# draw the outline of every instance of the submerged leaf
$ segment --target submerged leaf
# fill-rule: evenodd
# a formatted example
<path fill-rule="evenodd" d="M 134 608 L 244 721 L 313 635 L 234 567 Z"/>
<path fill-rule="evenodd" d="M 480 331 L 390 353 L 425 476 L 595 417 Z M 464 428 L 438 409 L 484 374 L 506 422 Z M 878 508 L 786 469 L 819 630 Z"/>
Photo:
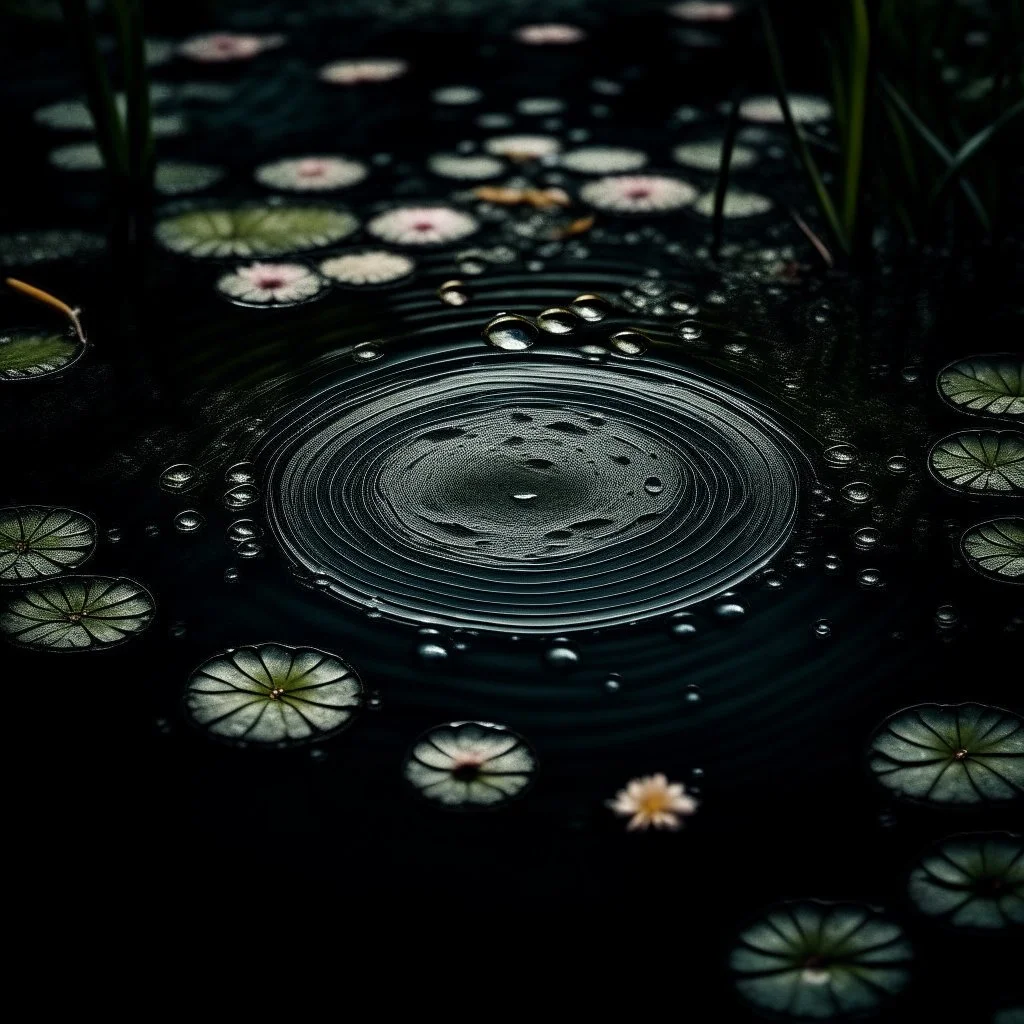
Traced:
<path fill-rule="evenodd" d="M 923 704 L 903 710 L 886 720 L 873 737 L 869 750 L 869 768 L 880 784 L 898 795 L 936 806 L 1018 801 L 1024 796 L 1024 722 L 1014 713 L 980 704 L 967 703 L 959 705 Z"/>
<path fill-rule="evenodd" d="M 997 417 L 1015 418 L 1024 416 L 1024 358 L 1008 354 L 971 357 L 948 365 L 938 374 L 937 385 L 940 394 L 947 403 L 964 410 Z"/>
<path fill-rule="evenodd" d="M 92 554 L 96 543 L 96 526 L 90 518 L 70 509 L 39 506 L 18 506 L 0 509 L 0 582 L 7 583 L 30 581 L 59 574 L 79 566 Z"/>
<path fill-rule="evenodd" d="M 933 475 L 942 483 L 957 491 L 988 492 L 1014 495 L 1024 493 L 1024 435 L 1013 431 L 962 431 L 944 438 L 935 444 L 929 454 L 928 463 Z"/>
<path fill-rule="evenodd" d="M 1001 581 L 1013 583 L 1024 583 L 1024 519 L 1017 517 L 1009 517 L 994 520 L 971 527 L 964 534 L 961 540 L 961 549 L 966 561 L 975 571 Z"/>
<path fill-rule="evenodd" d="M 0 380 L 16 380 L 40 377 L 58 372 L 75 362 L 85 351 L 85 347 L 72 330 L 63 332 L 41 328 L 26 328 L 0 332 Z"/>

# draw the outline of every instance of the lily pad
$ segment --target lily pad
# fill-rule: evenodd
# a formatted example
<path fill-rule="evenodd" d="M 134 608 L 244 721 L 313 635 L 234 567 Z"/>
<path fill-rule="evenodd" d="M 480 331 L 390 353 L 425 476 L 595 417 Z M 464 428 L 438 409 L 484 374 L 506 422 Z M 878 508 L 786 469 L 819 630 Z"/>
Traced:
<path fill-rule="evenodd" d="M 23 328 L 0 331 L 0 380 L 20 380 L 37 378 L 55 373 L 65 369 L 80 358 L 86 349 L 73 331 L 61 332 L 40 328 Z"/>
<path fill-rule="evenodd" d="M 1024 720 L 1009 711 L 974 703 L 955 705 L 924 704 L 905 709 L 886 720 L 874 735 L 869 750 L 869 767 L 880 784 L 900 796 L 935 806 L 1019 801 L 1024 795 Z"/>
<path fill-rule="evenodd" d="M 340 241 L 357 230 L 359 223 L 351 213 L 330 204 L 301 203 L 283 204 L 212 205 L 185 209 L 162 218 L 157 224 L 155 233 L 159 242 L 170 251 L 199 258 L 277 256 L 324 247 Z"/>
<path fill-rule="evenodd" d="M 1024 416 L 1024 358 L 1010 354 L 998 354 L 971 357 L 951 364 L 938 373 L 937 384 L 939 393 L 946 402 L 962 410 L 994 417 L 1016 418 Z"/>
<path fill-rule="evenodd" d="M 17 506 L 0 509 L 0 583 L 19 583 L 56 575 L 79 566 L 92 554 L 96 544 L 96 525 L 90 518 L 70 509 L 39 506 Z"/>
<path fill-rule="evenodd" d="M 954 927 L 991 931 L 1024 926 L 1024 844 L 1019 836 L 1003 833 L 954 835 L 932 846 L 911 873 L 908 890 L 911 901 L 924 914 L 940 918 Z"/>
<path fill-rule="evenodd" d="M 333 655 L 311 648 L 269 643 L 227 651 L 205 662 L 190 676 L 185 697 L 187 710 L 193 722 L 216 738 L 237 744 L 281 747 L 324 739 L 344 729 L 363 702 L 363 686 L 351 667 Z"/>
<path fill-rule="evenodd" d="M 1024 435 L 1014 431 L 961 431 L 942 439 L 933 446 L 928 457 L 929 468 L 938 481 L 954 490 L 972 493 L 992 493 L 1002 495 L 1018 495 L 1024 493 Z"/>
<path fill-rule="evenodd" d="M 16 645 L 43 650 L 70 650 L 103 649 L 118 645 L 146 629 L 152 621 L 154 610 L 153 598 L 143 586 L 129 579 L 94 576 L 72 576 L 35 585 L 9 601 L 0 614 L 0 632 Z"/>
<path fill-rule="evenodd" d="M 961 539 L 961 549 L 967 563 L 979 573 L 1001 581 L 1019 584 L 1024 583 L 1024 519 L 1017 517 L 1007 517 L 976 525 L 965 532 Z"/>
<path fill-rule="evenodd" d="M 873 908 L 855 903 L 829 903 L 808 900 L 775 905 L 741 933 L 729 960 L 739 994 L 756 1008 L 794 1019 L 830 1019 L 873 1011 L 889 998 L 899 993 L 908 983 L 912 950 L 901 929 Z"/>

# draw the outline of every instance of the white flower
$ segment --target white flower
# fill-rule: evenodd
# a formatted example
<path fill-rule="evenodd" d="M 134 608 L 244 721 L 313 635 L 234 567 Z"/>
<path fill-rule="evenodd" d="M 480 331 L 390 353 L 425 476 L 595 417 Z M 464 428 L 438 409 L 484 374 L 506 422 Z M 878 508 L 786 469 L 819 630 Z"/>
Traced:
<path fill-rule="evenodd" d="M 737 14 L 736 4 L 728 2 L 711 2 L 711 0 L 685 0 L 668 7 L 668 13 L 683 20 L 697 22 L 722 22 L 732 20 Z"/>
<path fill-rule="evenodd" d="M 191 60 L 206 63 L 224 62 L 250 59 L 269 49 L 283 45 L 284 37 L 280 35 L 263 36 L 222 32 L 194 36 L 182 43 L 178 50 L 179 54 Z"/>
<path fill-rule="evenodd" d="M 428 166 L 431 171 L 440 176 L 460 180 L 483 180 L 493 178 L 501 174 L 505 167 L 501 160 L 487 155 L 464 156 L 459 154 L 440 153 L 431 155 L 428 159 Z"/>
<path fill-rule="evenodd" d="M 645 830 L 649 828 L 677 830 L 682 824 L 681 817 L 696 813 L 698 802 L 686 794 L 682 783 L 669 783 L 665 774 L 658 774 L 631 780 L 626 787 L 618 792 L 615 799 L 607 802 L 607 806 L 620 816 L 630 817 L 627 830 Z"/>
<path fill-rule="evenodd" d="M 496 155 L 518 160 L 535 159 L 557 153 L 561 148 L 561 143 L 556 137 L 539 135 L 510 135 L 491 138 L 485 142 L 484 147 L 487 152 Z"/>
<path fill-rule="evenodd" d="M 254 305 L 290 305 L 305 301 L 317 295 L 324 287 L 323 282 L 311 268 L 302 263 L 281 263 L 255 262 L 247 266 L 241 266 L 219 278 L 216 287 L 220 292 L 237 302 Z"/>
<path fill-rule="evenodd" d="M 764 95 L 751 97 L 743 101 L 740 106 L 740 115 L 747 120 L 765 124 L 781 124 L 784 120 L 783 111 L 776 97 Z M 823 121 L 829 119 L 832 113 L 830 104 L 824 98 L 805 95 L 790 95 L 788 99 L 793 118 L 798 123 L 809 123 Z"/>
<path fill-rule="evenodd" d="M 259 183 L 271 188 L 293 191 L 323 191 L 348 187 L 361 182 L 369 173 L 364 163 L 341 157 L 321 156 L 285 159 L 263 165 L 257 168 L 254 176 Z"/>
<path fill-rule="evenodd" d="M 561 164 L 568 169 L 579 173 L 608 174 L 637 170 L 647 163 L 647 155 L 642 151 L 624 147 L 602 146 L 597 145 L 578 148 L 562 155 Z"/>
<path fill-rule="evenodd" d="M 726 194 L 722 215 L 727 219 L 736 219 L 761 215 L 772 209 L 774 205 L 771 199 L 762 195 L 737 189 L 729 189 Z M 710 192 L 701 196 L 694 204 L 693 209 L 703 216 L 712 217 L 714 213 L 715 194 Z"/>
<path fill-rule="evenodd" d="M 454 208 L 445 206 L 421 206 L 417 207 L 399 207 L 380 214 L 370 220 L 366 227 L 368 233 L 385 241 L 400 244 L 420 245 L 439 244 L 455 241 L 474 233 L 478 227 L 478 222 L 470 215 Z"/>
<path fill-rule="evenodd" d="M 586 37 L 586 33 L 577 26 L 559 23 L 546 23 L 522 26 L 514 32 L 515 38 L 520 42 L 532 45 L 559 45 L 576 43 L 582 41 Z"/>
<path fill-rule="evenodd" d="M 476 808 L 503 803 L 520 794 L 529 785 L 536 770 L 536 758 L 522 737 L 502 726 L 480 722 L 459 722 L 432 728 L 415 743 L 405 766 L 405 777 L 427 798 L 449 807 Z"/>
<path fill-rule="evenodd" d="M 431 97 L 435 103 L 442 105 L 465 105 L 478 102 L 483 96 L 483 91 L 474 86 L 463 86 L 455 85 L 436 88 L 432 93 Z"/>
<path fill-rule="evenodd" d="M 684 144 L 675 147 L 672 152 L 673 159 L 680 164 L 702 170 L 717 172 L 721 164 L 722 146 L 721 141 L 707 141 Z M 730 169 L 739 169 L 749 167 L 758 161 L 758 154 L 753 149 L 740 145 L 734 145 L 731 156 Z"/>
<path fill-rule="evenodd" d="M 347 253 L 325 259 L 319 265 L 320 272 L 331 279 L 344 284 L 357 286 L 385 284 L 402 279 L 412 273 L 415 268 L 415 262 L 408 256 L 383 250 L 368 250 L 360 252 Z"/>
<path fill-rule="evenodd" d="M 383 82 L 396 79 L 405 74 L 408 69 L 408 63 L 401 59 L 391 58 L 337 60 L 325 66 L 318 73 L 322 80 L 331 84 L 344 85 Z"/>
<path fill-rule="evenodd" d="M 697 191 L 686 182 L 672 177 L 657 175 L 623 175 L 602 178 L 587 184 L 580 190 L 580 196 L 583 201 L 597 209 L 625 213 L 664 212 L 679 209 L 691 203 L 696 197 Z"/>

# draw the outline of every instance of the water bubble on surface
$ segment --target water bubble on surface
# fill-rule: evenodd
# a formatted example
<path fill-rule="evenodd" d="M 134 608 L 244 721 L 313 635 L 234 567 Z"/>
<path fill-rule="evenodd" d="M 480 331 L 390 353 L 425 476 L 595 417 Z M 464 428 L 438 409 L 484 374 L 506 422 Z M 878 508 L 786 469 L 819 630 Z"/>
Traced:
<path fill-rule="evenodd" d="M 233 465 L 226 470 L 224 476 L 225 482 L 231 485 L 252 484 L 256 483 L 256 473 L 255 468 L 251 462 L 241 462 Z"/>
<path fill-rule="evenodd" d="M 587 293 L 576 297 L 570 304 L 571 311 L 584 320 L 593 323 L 600 322 L 612 314 L 613 308 L 610 302 L 599 295 Z"/>
<path fill-rule="evenodd" d="M 259 557 L 265 552 L 262 544 L 255 540 L 246 540 L 238 544 L 235 550 L 238 557 L 245 559 L 254 559 Z"/>
<path fill-rule="evenodd" d="M 604 689 L 606 692 L 613 693 L 618 692 L 621 688 L 621 676 L 617 673 L 610 673 L 604 683 Z"/>
<path fill-rule="evenodd" d="M 824 457 L 827 464 L 832 467 L 841 468 L 852 466 L 857 463 L 860 457 L 859 451 L 854 445 L 846 443 L 839 443 L 831 446 L 825 450 Z"/>
<path fill-rule="evenodd" d="M 205 518 L 200 512 L 190 509 L 178 512 L 174 518 L 174 526 L 177 531 L 181 533 L 191 533 L 199 530 L 205 524 Z"/>
<path fill-rule="evenodd" d="M 858 572 L 857 577 L 858 584 L 862 589 L 873 590 L 883 589 L 885 585 L 885 580 L 881 571 L 875 568 L 864 568 Z"/>
<path fill-rule="evenodd" d="M 693 614 L 689 612 L 680 612 L 673 616 L 671 622 L 670 631 L 675 637 L 682 638 L 688 638 L 697 634 L 698 630 L 695 618 Z"/>
<path fill-rule="evenodd" d="M 839 556 L 834 553 L 827 553 L 824 557 L 823 563 L 825 571 L 831 574 L 835 574 L 842 571 L 842 562 Z"/>
<path fill-rule="evenodd" d="M 448 649 L 438 642 L 430 641 L 421 643 L 417 647 L 417 655 L 423 661 L 429 663 L 435 663 L 442 662 L 448 659 L 450 655 Z"/>
<path fill-rule="evenodd" d="M 161 532 L 159 525 L 151 523 L 145 526 L 143 531 L 145 536 L 150 539 L 154 539 L 160 536 Z"/>
<path fill-rule="evenodd" d="M 235 567 L 230 567 L 225 570 L 223 576 L 225 582 L 230 583 L 237 582 L 240 578 L 240 571 Z"/>
<path fill-rule="evenodd" d="M 676 332 L 681 340 L 689 342 L 699 341 L 703 335 L 703 329 L 699 324 L 693 321 L 685 321 L 676 327 Z"/>
<path fill-rule="evenodd" d="M 184 637 L 187 633 L 187 626 L 185 622 L 180 620 L 178 620 L 171 623 L 168 629 L 168 633 L 171 638 L 179 639 Z"/>
<path fill-rule="evenodd" d="M 223 495 L 223 504 L 230 509 L 244 508 L 253 504 L 259 499 L 259 489 L 251 484 L 243 484 L 231 488 Z"/>
<path fill-rule="evenodd" d="M 229 543 L 235 545 L 246 541 L 255 539 L 262 535 L 262 529 L 253 519 L 239 519 L 232 523 L 228 528 L 226 536 Z"/>
<path fill-rule="evenodd" d="M 579 323 L 579 317 L 569 309 L 555 307 L 545 310 L 536 317 L 536 326 L 547 333 L 558 335 L 567 334 L 575 331 Z"/>
<path fill-rule="evenodd" d="M 871 527 L 863 527 L 853 531 L 852 538 L 854 544 L 858 549 L 867 551 L 875 549 L 879 544 L 881 540 L 881 533 L 877 528 Z"/>
<path fill-rule="evenodd" d="M 570 646 L 567 638 L 559 637 L 554 639 L 551 646 L 544 651 L 544 660 L 549 666 L 564 671 L 572 670 L 580 665 L 581 659 L 580 654 L 574 647 Z"/>
<path fill-rule="evenodd" d="M 590 343 L 578 346 L 577 351 L 586 357 L 588 361 L 592 361 L 597 362 L 605 360 L 610 354 L 610 350 L 602 345 Z"/>
<path fill-rule="evenodd" d="M 199 478 L 199 471 L 195 466 L 185 463 L 176 463 L 164 469 L 159 478 L 159 486 L 164 490 L 170 492 L 178 492 L 186 490 L 195 484 Z"/>
<path fill-rule="evenodd" d="M 108 543 L 113 544 L 117 544 L 121 542 L 123 535 L 121 529 L 117 527 L 111 527 L 106 531 L 105 536 Z"/>
<path fill-rule="evenodd" d="M 538 337 L 537 327 L 526 317 L 515 314 L 500 314 L 489 322 L 484 331 L 484 338 L 493 347 L 506 351 L 522 351 L 532 347 Z"/>
<path fill-rule="evenodd" d="M 866 504 L 872 501 L 874 497 L 874 490 L 870 484 L 862 481 L 856 481 L 845 484 L 841 489 L 840 492 L 844 500 L 851 504 L 860 505 Z"/>
<path fill-rule="evenodd" d="M 647 478 L 644 483 L 644 488 L 649 494 L 656 495 L 662 493 L 664 486 L 660 479 L 652 476 Z"/>
<path fill-rule="evenodd" d="M 690 684 L 685 687 L 684 694 L 684 698 L 687 703 L 695 704 L 700 703 L 702 699 L 702 695 L 700 687 L 695 684 Z"/>
<path fill-rule="evenodd" d="M 829 619 L 825 618 L 819 618 L 814 625 L 814 633 L 819 637 L 826 638 L 832 635 L 832 625 Z"/>
<path fill-rule="evenodd" d="M 355 345 L 352 351 L 352 359 L 357 362 L 364 363 L 372 362 L 381 358 L 383 354 L 382 348 L 378 345 L 372 342 L 365 342 Z"/>
<path fill-rule="evenodd" d="M 909 472 L 910 468 L 910 461 L 906 456 L 900 455 L 895 455 L 888 458 L 886 462 L 886 467 L 888 471 L 894 475 L 903 475 Z"/>
<path fill-rule="evenodd" d="M 951 604 L 943 604 L 937 607 L 934 618 L 936 625 L 941 629 L 952 629 L 959 623 L 960 619 L 959 613 L 956 607 Z"/>
<path fill-rule="evenodd" d="M 712 609 L 713 613 L 718 620 L 722 622 L 730 622 L 737 621 L 745 617 L 747 613 L 747 606 L 734 597 L 727 597 L 726 599 L 719 601 L 714 604 Z"/>
<path fill-rule="evenodd" d="M 437 293 L 440 300 L 447 305 L 455 307 L 465 305 L 470 299 L 469 291 L 464 281 L 456 279 L 445 281 L 439 288 Z"/>
<path fill-rule="evenodd" d="M 646 352 L 649 344 L 649 338 L 640 332 L 633 330 L 625 330 L 611 336 L 610 340 L 613 347 L 619 354 L 630 356 L 638 356 Z"/>

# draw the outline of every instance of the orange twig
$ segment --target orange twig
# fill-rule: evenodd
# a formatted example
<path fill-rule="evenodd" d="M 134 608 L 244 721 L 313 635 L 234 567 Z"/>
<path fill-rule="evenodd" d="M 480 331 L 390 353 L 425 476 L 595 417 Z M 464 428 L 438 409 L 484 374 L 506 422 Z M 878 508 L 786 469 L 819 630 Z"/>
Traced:
<path fill-rule="evenodd" d="M 79 311 L 74 309 L 64 302 L 51 294 L 41 289 L 14 278 L 7 277 L 6 284 L 13 289 L 64 314 L 70 321 L 83 345 L 87 343 L 79 318 Z"/>

